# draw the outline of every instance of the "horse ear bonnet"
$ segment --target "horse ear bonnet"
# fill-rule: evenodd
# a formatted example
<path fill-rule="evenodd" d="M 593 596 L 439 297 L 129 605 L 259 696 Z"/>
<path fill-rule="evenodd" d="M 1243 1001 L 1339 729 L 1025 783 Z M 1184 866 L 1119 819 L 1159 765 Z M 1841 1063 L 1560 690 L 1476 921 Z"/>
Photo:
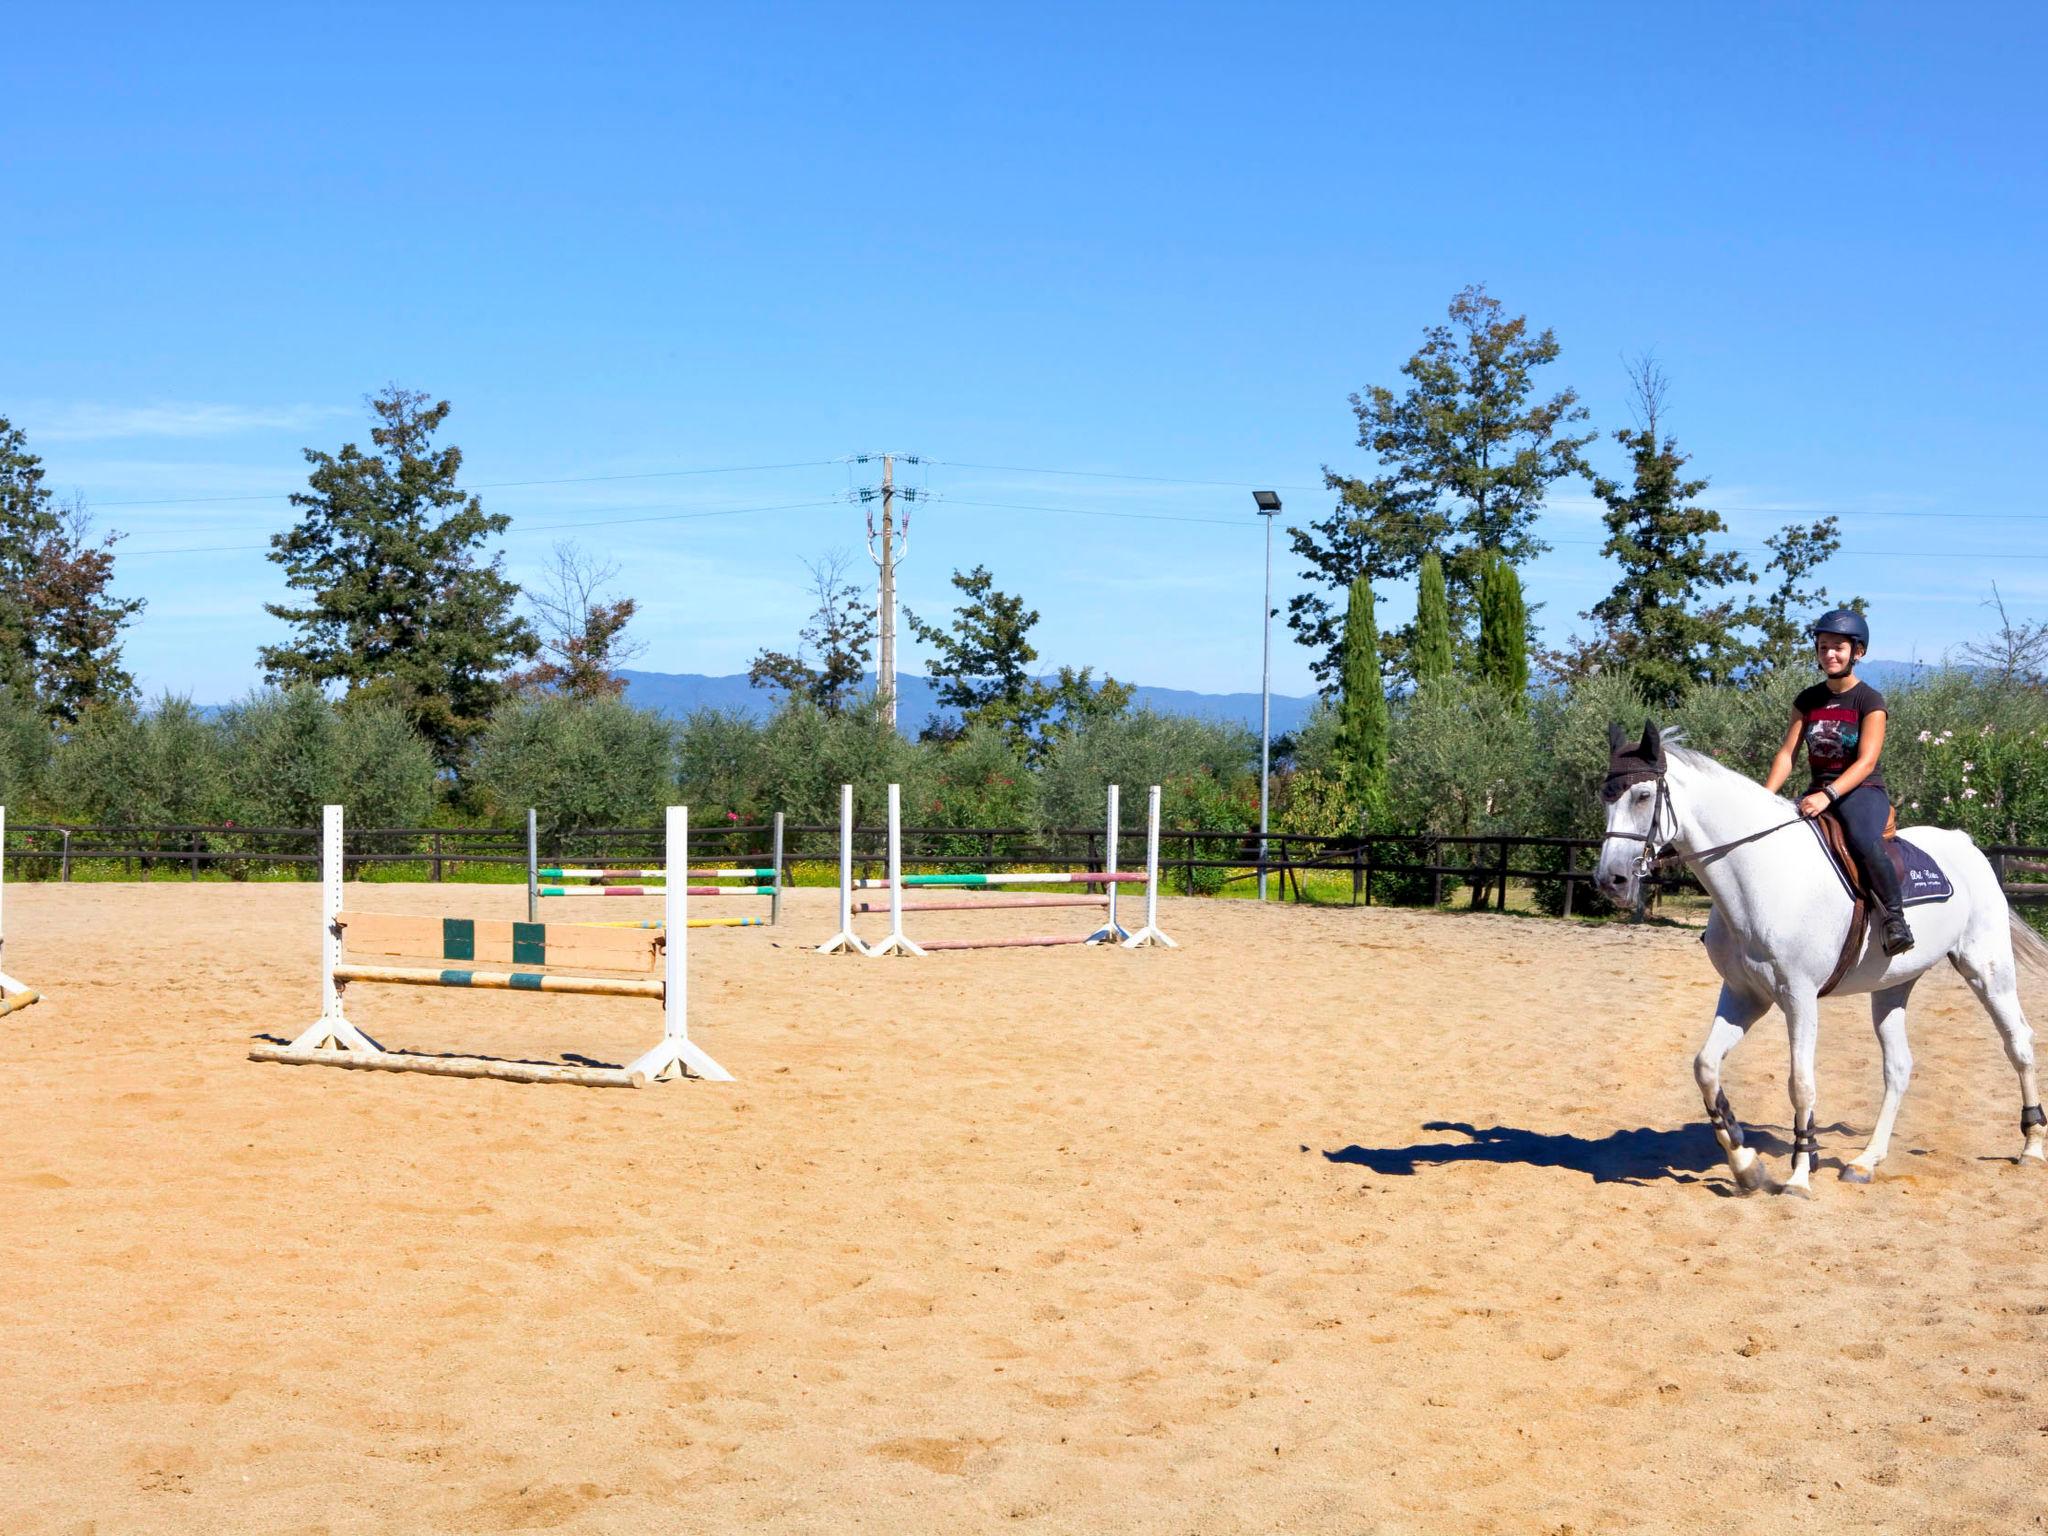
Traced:
<path fill-rule="evenodd" d="M 1626 745 L 1626 731 L 1617 723 L 1611 724 L 1609 730 L 1610 760 L 1602 791 L 1603 800 L 1612 804 L 1632 785 L 1659 777 L 1665 769 L 1665 757 L 1661 733 L 1652 721 L 1646 720 L 1642 739 L 1633 745 Z"/>

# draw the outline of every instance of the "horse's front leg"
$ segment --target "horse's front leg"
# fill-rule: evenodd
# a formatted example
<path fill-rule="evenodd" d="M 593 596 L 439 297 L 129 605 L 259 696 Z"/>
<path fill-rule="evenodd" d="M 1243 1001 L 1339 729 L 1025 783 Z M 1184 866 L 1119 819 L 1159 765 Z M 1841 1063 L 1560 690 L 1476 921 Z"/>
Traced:
<path fill-rule="evenodd" d="M 1864 1151 L 1842 1168 L 1841 1178 L 1851 1183 L 1870 1183 L 1877 1165 L 1885 1158 L 1899 1107 L 1910 1082 L 1913 1062 L 1906 1031 L 1906 1008 L 1914 983 L 1909 982 L 1873 993 L 1871 1003 L 1873 1022 L 1881 1048 L 1884 1091 L 1880 1111 L 1869 1142 Z"/>
<path fill-rule="evenodd" d="M 1745 1145 L 1743 1129 L 1728 1102 L 1720 1080 L 1722 1059 L 1744 1038 L 1749 1027 L 1766 1011 L 1768 1004 L 1724 985 L 1718 1002 L 1714 1024 L 1695 1059 L 1695 1076 L 1709 1119 L 1738 1186 L 1747 1192 L 1766 1186 L 1768 1177 L 1755 1150 Z"/>
<path fill-rule="evenodd" d="M 1818 1160 L 1816 1127 L 1817 1091 L 1815 1071 L 1818 1025 L 1817 996 L 1806 994 L 1787 997 L 1783 1005 L 1787 1020 L 1790 1055 L 1789 1091 L 1792 1105 L 1793 1153 L 1791 1173 L 1779 1191 L 1810 1198 L 1810 1175 Z"/>

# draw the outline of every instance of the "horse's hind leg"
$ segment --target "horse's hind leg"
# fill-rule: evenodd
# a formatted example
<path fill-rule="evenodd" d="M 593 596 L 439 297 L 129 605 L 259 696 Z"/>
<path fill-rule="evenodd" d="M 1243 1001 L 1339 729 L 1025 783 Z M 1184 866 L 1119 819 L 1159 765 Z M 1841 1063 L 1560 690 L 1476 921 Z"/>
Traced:
<path fill-rule="evenodd" d="M 2032 1031 L 2021 1008 L 2017 988 L 2017 967 L 2012 955 L 2009 937 L 2001 930 L 1993 944 L 1985 946 L 1991 953 L 1960 948 L 1950 958 L 1995 1022 L 2009 1060 L 2018 1075 L 2022 1101 L 2023 1162 L 2038 1165 L 2048 1163 L 2048 1116 L 2044 1116 L 2036 1073 Z"/>
<path fill-rule="evenodd" d="M 1841 1178 L 1851 1183 L 1869 1183 L 1877 1165 L 1884 1160 L 1896 1117 L 1911 1077 L 1913 1063 L 1906 1030 L 1906 1008 L 1914 983 L 1909 982 L 1872 993 L 1871 1003 L 1873 1023 L 1881 1047 L 1884 1091 L 1880 1111 L 1868 1145 L 1858 1156 L 1842 1168 Z"/>
<path fill-rule="evenodd" d="M 1763 1187 L 1769 1180 L 1756 1152 L 1745 1145 L 1743 1131 L 1721 1087 L 1721 1065 L 1724 1058 L 1745 1036 L 1748 1029 L 1770 1006 L 1724 985 L 1718 1002 L 1714 1023 L 1695 1060 L 1695 1076 L 1709 1119 L 1738 1186 L 1747 1191 Z"/>

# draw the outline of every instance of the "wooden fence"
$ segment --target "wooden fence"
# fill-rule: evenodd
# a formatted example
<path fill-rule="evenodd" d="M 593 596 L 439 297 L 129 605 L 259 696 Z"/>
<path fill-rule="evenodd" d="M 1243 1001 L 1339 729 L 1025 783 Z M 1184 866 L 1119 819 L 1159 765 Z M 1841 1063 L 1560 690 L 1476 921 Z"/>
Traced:
<path fill-rule="evenodd" d="M 1399 902 L 1438 904 L 1463 891 L 1470 906 L 1506 910 L 1509 889 L 1517 884 L 1550 893 L 1549 907 L 1566 915 L 1585 908 L 1601 838 L 1509 834 L 1383 834 L 1338 838 L 1269 834 L 1264 870 L 1278 882 L 1280 899 L 1304 899 L 1304 876 L 1314 899 L 1327 902 L 1330 877 L 1348 883 L 1351 903 Z M 303 868 L 310 879 L 318 860 L 318 829 L 169 824 L 70 826 L 11 823 L 7 851 L 12 878 L 70 880 L 76 865 L 115 863 L 127 875 L 153 878 L 173 869 L 196 881 L 204 869 L 242 879 L 270 877 Z M 905 828 L 905 861 L 925 868 L 987 870 L 1005 866 L 1098 869 L 1104 856 L 1104 828 L 1009 828 Z M 345 859 L 352 872 L 397 865 L 418 866 L 431 882 L 468 868 L 523 870 L 526 860 L 524 827 L 350 829 Z M 1258 834 L 1234 830 L 1162 829 L 1161 864 L 1164 884 L 1189 895 L 1256 878 L 1261 868 Z M 659 827 L 584 829 L 542 836 L 542 861 L 624 865 L 660 856 Z M 2048 903 L 2048 847 L 2001 845 L 1986 848 L 2010 899 Z M 771 840 L 766 826 L 709 824 L 692 827 L 692 850 L 705 858 L 766 858 Z M 836 861 L 838 828 L 827 824 L 785 827 L 784 867 Z M 885 831 L 856 828 L 856 858 L 871 871 L 882 864 Z M 1656 881 L 1660 891 L 1698 887 L 1681 872 Z M 1122 841 L 1124 868 L 1136 862 L 1137 838 Z"/>

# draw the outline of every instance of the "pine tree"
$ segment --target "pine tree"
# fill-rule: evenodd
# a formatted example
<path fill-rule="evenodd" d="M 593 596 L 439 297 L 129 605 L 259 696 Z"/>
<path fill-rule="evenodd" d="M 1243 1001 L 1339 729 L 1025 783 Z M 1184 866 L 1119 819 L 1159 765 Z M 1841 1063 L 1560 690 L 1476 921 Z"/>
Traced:
<path fill-rule="evenodd" d="M 1481 565 L 1479 596 L 1480 635 L 1478 657 L 1480 682 L 1496 691 L 1516 712 L 1526 711 L 1530 675 L 1527 636 L 1527 618 L 1519 577 L 1511 563 L 1496 552 Z"/>
<path fill-rule="evenodd" d="M 1588 415 L 1570 388 L 1543 399 L 1537 394 L 1535 372 L 1555 361 L 1560 350 L 1552 331 L 1530 334 L 1526 317 L 1506 317 L 1501 303 L 1476 284 L 1453 297 L 1446 323 L 1426 329 L 1424 346 L 1404 363 L 1405 389 L 1372 386 L 1351 399 L 1360 445 L 1377 460 L 1372 478 L 1357 479 L 1326 473 L 1326 484 L 1339 492 L 1339 504 L 1325 520 L 1288 531 L 1312 589 L 1290 603 L 1289 622 L 1301 643 L 1320 651 L 1313 670 L 1327 685 L 1339 666 L 1335 597 L 1359 574 L 1375 580 L 1406 577 L 1431 550 L 1442 558 L 1451 634 L 1461 648 L 1473 608 L 1480 566 L 1490 550 L 1519 565 L 1545 548 L 1533 529 L 1549 484 L 1584 469 L 1581 451 L 1595 435 L 1571 430 Z M 1391 637 L 1382 650 L 1414 676 L 1412 632 Z"/>
<path fill-rule="evenodd" d="M 921 732 L 926 740 L 947 740 L 974 723 L 997 726 L 1019 751 L 1036 760 L 1080 722 L 1120 714 L 1128 705 L 1133 689 L 1108 676 L 1095 685 L 1091 668 L 1061 668 L 1054 686 L 1045 685 L 1028 670 L 1038 654 L 1027 637 L 1041 615 L 1025 608 L 1023 600 L 994 588 L 991 572 L 979 565 L 967 574 L 955 571 L 951 583 L 964 595 L 949 630 L 928 624 L 906 609 L 906 620 L 917 639 L 935 652 L 930 669 L 940 705 L 960 711 L 960 727 L 949 727 L 934 717 Z"/>
<path fill-rule="evenodd" d="M 301 516 L 297 526 L 273 536 L 270 559 L 285 569 L 287 585 L 308 595 L 305 605 L 266 604 L 267 612 L 297 627 L 294 641 L 260 650 L 267 680 L 280 685 L 343 683 L 349 695 L 395 702 L 430 744 L 443 769 L 459 768 L 466 747 L 507 694 L 506 669 L 538 651 L 538 639 L 513 609 L 519 588 L 502 574 L 502 554 L 480 562 L 478 546 L 510 525 L 505 514 L 485 514 L 479 499 L 458 488 L 462 452 L 430 441 L 450 413 L 450 403 L 391 386 L 369 402 L 380 424 L 372 428 L 373 453 L 347 443 L 338 456 L 307 448 L 310 490 L 291 497 Z"/>
<path fill-rule="evenodd" d="M 1418 683 L 1441 682 L 1452 675 L 1454 665 L 1447 598 L 1441 560 L 1432 552 L 1422 558 L 1419 571 L 1418 600 L 1411 655 L 1413 675 Z"/>
<path fill-rule="evenodd" d="M 1602 475 L 1592 477 L 1594 495 L 1607 506 L 1604 518 L 1609 536 L 1603 552 L 1617 561 L 1622 571 L 1611 593 L 1582 616 L 1600 623 L 1603 631 L 1577 665 L 1596 659 L 1628 670 L 1648 703 L 1674 707 L 1692 685 L 1729 682 L 1754 654 L 1739 631 L 1762 620 L 1762 610 L 1729 596 L 1709 603 L 1711 596 L 1750 582 L 1753 575 L 1737 554 L 1709 551 L 1706 537 L 1728 531 L 1718 512 L 1692 504 L 1709 482 L 1681 477 L 1687 458 L 1660 426 L 1668 380 L 1652 358 L 1644 357 L 1632 364 L 1629 374 L 1638 426 L 1612 434 L 1630 454 L 1634 476 L 1628 488 Z"/>
<path fill-rule="evenodd" d="M 145 606 L 145 600 L 112 598 L 115 534 L 96 536 L 83 503 L 58 505 L 45 483 L 41 459 L 27 450 L 25 434 L 0 416 L 0 683 L 35 701 L 45 718 L 68 725 L 77 722 L 90 706 L 132 699 L 134 681 L 121 662 L 121 631 Z"/>
<path fill-rule="evenodd" d="M 1338 758 L 1352 799 L 1373 820 L 1384 801 L 1389 731 L 1389 712 L 1382 680 L 1374 597 L 1370 583 L 1361 577 L 1352 583 L 1344 631 L 1342 685 L 1338 726 Z"/>

